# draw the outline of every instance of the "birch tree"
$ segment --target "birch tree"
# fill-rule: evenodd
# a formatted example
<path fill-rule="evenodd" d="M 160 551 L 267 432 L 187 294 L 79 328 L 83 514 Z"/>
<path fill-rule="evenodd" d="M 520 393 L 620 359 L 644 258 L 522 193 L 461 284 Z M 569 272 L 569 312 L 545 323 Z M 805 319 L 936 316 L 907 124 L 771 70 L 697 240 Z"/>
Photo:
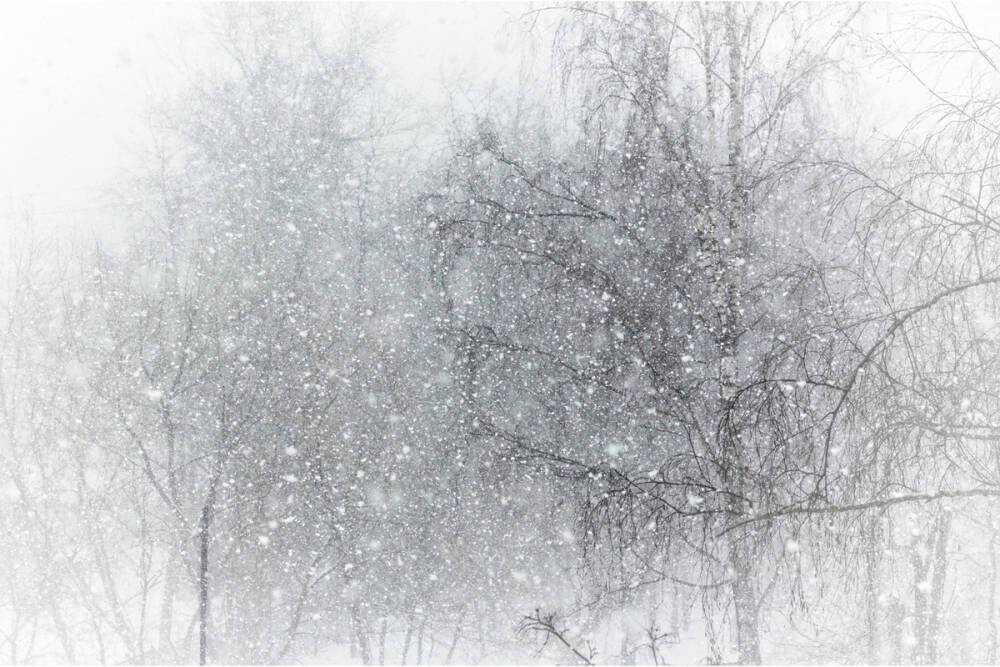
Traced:
<path fill-rule="evenodd" d="M 823 403 L 830 354 L 811 355 L 779 333 L 782 328 L 809 341 L 817 324 L 805 300 L 822 291 L 822 264 L 803 247 L 799 256 L 775 251 L 788 237 L 789 200 L 805 192 L 814 207 L 824 191 L 798 175 L 811 160 L 805 145 L 816 141 L 805 92 L 828 62 L 839 32 L 827 33 L 820 49 L 801 35 L 817 16 L 776 7 L 656 7 L 639 5 L 618 11 L 603 7 L 571 7 L 562 28 L 570 90 L 584 93 L 578 133 L 539 139 L 533 144 L 502 133 L 494 122 L 482 120 L 464 145 L 435 225 L 455 251 L 452 280 L 472 281 L 488 298 L 472 292 L 456 325 L 478 349 L 491 351 L 497 398 L 479 405 L 481 426 L 476 431 L 531 459 L 594 485 L 589 535 L 609 531 L 619 543 L 645 549 L 630 577 L 672 569 L 692 546 L 716 583 L 730 589 L 738 660 L 759 663 L 763 573 L 758 568 L 768 535 L 746 521 L 791 491 L 775 481 L 817 462 L 812 438 L 801 433 L 820 428 L 820 417 L 804 406 Z M 785 27 L 795 39 L 790 58 L 767 70 L 769 36 Z M 726 536 L 721 554 L 714 538 L 696 537 L 700 530 Z M 668 526 L 685 526 L 684 538 L 670 540 Z M 804 225 L 795 241 L 821 239 Z M 647 531 L 664 538 L 668 546 L 646 538 Z M 500 295 L 517 294 L 514 310 Z M 651 555 L 665 560 L 651 568 Z M 838 15 L 841 27 L 852 14 Z"/>

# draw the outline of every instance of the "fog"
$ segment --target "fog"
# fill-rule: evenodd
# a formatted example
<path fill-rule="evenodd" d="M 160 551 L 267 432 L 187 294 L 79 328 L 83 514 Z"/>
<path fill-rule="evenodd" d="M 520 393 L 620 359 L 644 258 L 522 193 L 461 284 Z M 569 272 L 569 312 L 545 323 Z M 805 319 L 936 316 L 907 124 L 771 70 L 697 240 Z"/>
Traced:
<path fill-rule="evenodd" d="M 14 210 L 31 207 L 36 222 L 64 231 L 73 230 L 86 236 L 106 234 L 117 224 L 106 213 L 108 192 L 120 187 L 123 173 L 133 171 L 149 136 L 149 113 L 158 101 L 181 93 L 188 67 L 210 48 L 211 37 L 200 16 L 205 9 L 186 3 L 8 3 L 0 10 L 0 118 L 0 202 Z M 486 88 L 512 81 L 521 65 L 516 19 L 529 9 L 528 3 L 389 3 L 362 5 L 329 5 L 319 11 L 329 23 L 346 13 L 358 12 L 384 35 L 377 59 L 395 91 L 407 98 L 412 111 L 440 115 L 458 85 Z"/>

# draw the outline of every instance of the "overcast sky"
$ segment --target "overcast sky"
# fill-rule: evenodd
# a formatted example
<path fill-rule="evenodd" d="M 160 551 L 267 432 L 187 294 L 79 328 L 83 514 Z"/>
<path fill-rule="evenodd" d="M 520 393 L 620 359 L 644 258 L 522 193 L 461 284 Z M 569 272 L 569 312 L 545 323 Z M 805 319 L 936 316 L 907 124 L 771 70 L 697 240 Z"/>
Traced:
<path fill-rule="evenodd" d="M 145 129 L 145 112 L 152 96 L 168 95 L 180 85 L 178 58 L 194 37 L 202 8 L 194 4 L 127 3 L 63 3 L 17 2 L 0 4 L 0 174 L 0 209 L 6 217 L 30 204 L 39 228 L 88 231 L 96 224 L 107 224 L 109 203 L 102 193 L 122 178 Z M 389 20 L 393 28 L 382 55 L 395 86 L 418 104 L 436 104 L 443 101 L 442 81 L 462 74 L 486 82 L 511 66 L 518 56 L 511 56 L 510 22 L 528 7 L 522 3 L 493 4 L 387 3 L 364 7 L 366 12 Z"/>

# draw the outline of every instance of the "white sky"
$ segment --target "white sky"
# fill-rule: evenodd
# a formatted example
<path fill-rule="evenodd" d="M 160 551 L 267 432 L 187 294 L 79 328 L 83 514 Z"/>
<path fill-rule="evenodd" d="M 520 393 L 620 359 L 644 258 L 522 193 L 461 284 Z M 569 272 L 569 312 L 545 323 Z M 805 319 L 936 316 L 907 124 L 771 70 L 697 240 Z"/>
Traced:
<path fill-rule="evenodd" d="M 0 220 L 31 205 L 38 228 L 86 232 L 111 217 L 103 193 L 120 179 L 145 129 L 144 115 L 152 95 L 161 96 L 179 87 L 178 54 L 197 26 L 200 8 L 197 4 L 0 2 Z M 484 82 L 510 66 L 506 25 L 527 7 L 522 3 L 495 4 L 387 3 L 368 6 L 364 10 L 392 20 L 393 30 L 384 58 L 395 85 L 420 103 L 434 104 L 445 99 L 441 81 L 462 73 Z"/>

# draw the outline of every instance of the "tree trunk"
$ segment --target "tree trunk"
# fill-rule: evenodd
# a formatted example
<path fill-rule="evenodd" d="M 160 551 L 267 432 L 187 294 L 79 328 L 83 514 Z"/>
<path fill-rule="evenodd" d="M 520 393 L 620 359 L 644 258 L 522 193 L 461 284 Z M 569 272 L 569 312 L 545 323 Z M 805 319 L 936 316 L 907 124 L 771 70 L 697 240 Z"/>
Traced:
<path fill-rule="evenodd" d="M 412 636 L 412 619 L 408 617 L 407 620 L 406 631 L 404 636 L 404 640 L 402 652 L 401 662 L 400 664 L 405 666 L 407 663 L 407 659 Z"/>
<path fill-rule="evenodd" d="M 935 539 L 932 567 L 932 575 L 930 593 L 930 602 L 927 626 L 926 653 L 928 664 L 938 664 L 938 648 L 945 582 L 947 573 L 947 548 L 950 534 L 951 518 L 950 512 L 946 512 L 938 518 Z"/>
<path fill-rule="evenodd" d="M 174 540 L 165 566 L 166 572 L 160 618 L 158 640 L 159 660 L 164 661 L 167 655 L 172 662 L 177 659 L 172 642 L 173 614 L 174 600 L 179 582 L 179 572 L 178 561 L 179 557 L 178 542 Z"/>
<path fill-rule="evenodd" d="M 381 624 L 379 635 L 378 662 L 379 665 L 385 665 L 385 656 L 386 640 L 388 628 L 388 619 L 383 617 Z"/>
<path fill-rule="evenodd" d="M 898 599 L 893 599 L 887 611 L 887 627 L 890 628 L 890 643 L 892 650 L 892 664 L 897 665 L 903 664 L 903 626 L 906 613 L 904 605 Z"/>
<path fill-rule="evenodd" d="M 198 585 L 199 665 L 207 664 L 209 653 L 209 625 L 210 611 L 209 588 L 209 564 L 210 530 L 214 512 L 218 485 L 221 477 L 227 451 L 224 447 L 215 463 L 214 470 L 209 482 L 206 500 L 202 508 L 198 529 L 199 547 Z"/>
<path fill-rule="evenodd" d="M 761 664 L 761 657 L 759 639 L 759 618 L 756 589 L 754 580 L 755 570 L 747 550 L 737 543 L 735 547 L 735 553 L 731 552 L 731 558 L 735 573 L 733 585 L 734 603 L 736 619 L 738 660 L 740 664 Z"/>
<path fill-rule="evenodd" d="M 73 644 L 70 639 L 66 625 L 57 605 L 55 596 L 49 594 L 48 601 L 49 615 L 57 631 L 58 636 L 68 663 L 75 664 L 76 660 L 74 648 Z"/>
<path fill-rule="evenodd" d="M 671 587 L 672 595 L 671 594 L 670 625 L 671 634 L 675 637 L 679 639 L 682 632 L 682 603 L 681 594 L 678 583 L 673 583 Z M 655 623 L 655 610 L 650 613 L 651 623 Z"/>
<path fill-rule="evenodd" d="M 989 622 L 990 634 L 986 663 L 991 664 L 996 664 L 998 655 L 997 601 L 997 587 L 998 573 L 997 550 L 1000 543 L 1000 534 L 994 521 L 991 516 L 991 537 L 989 547 L 990 575 L 989 586 Z"/>
<path fill-rule="evenodd" d="M 199 665 L 207 665 L 208 655 L 208 628 L 210 608 L 209 593 L 209 534 L 211 519 L 211 505 L 207 502 L 202 511 L 198 532 L 199 542 L 198 590 L 199 610 Z"/>
<path fill-rule="evenodd" d="M 417 639 L 417 646 L 416 665 L 423 665 L 423 646 L 424 634 L 426 623 L 426 617 L 421 623 L 418 630 Z"/>
<path fill-rule="evenodd" d="M 866 611 L 866 661 L 870 664 L 877 664 L 880 658 L 879 629 L 878 619 L 880 614 L 878 601 L 880 596 L 879 547 L 881 539 L 881 533 L 878 517 L 872 520 L 865 552 L 865 557 L 867 588 L 865 593 Z"/>
<path fill-rule="evenodd" d="M 930 555 L 925 553 L 926 549 L 930 545 L 931 535 L 921 538 L 917 538 L 911 545 L 911 561 L 913 572 L 913 593 L 914 599 L 913 616 L 913 632 L 914 642 L 911 660 L 914 664 L 927 664 L 927 648 L 926 644 L 928 619 L 928 602 Z"/>
<path fill-rule="evenodd" d="M 357 603 L 351 605 L 351 621 L 354 637 L 364 665 L 370 665 L 372 662 L 371 652 L 366 631 L 364 625 Z"/>
<path fill-rule="evenodd" d="M 933 664 L 937 662 L 938 638 L 947 566 L 947 546 L 949 538 L 951 519 L 950 513 L 946 512 L 938 516 L 931 531 L 924 539 L 922 545 L 915 543 L 912 552 L 912 560 L 914 572 L 914 636 L 916 641 L 911 661 L 916 664 Z"/>
<path fill-rule="evenodd" d="M 462 628 L 460 623 L 456 625 L 451 643 L 447 652 L 444 662 L 445 665 L 450 664 L 460 639 Z"/>
<path fill-rule="evenodd" d="M 727 490 L 727 515 L 732 524 L 742 519 L 747 508 L 739 498 L 746 498 L 746 466 L 740 429 L 736 415 L 736 398 L 739 385 L 738 352 L 741 301 L 740 294 L 740 276 L 745 259 L 743 239 L 748 211 L 748 201 L 743 172 L 744 150 L 743 89 L 743 58 L 735 6 L 730 2 L 725 9 L 725 41 L 729 56 L 728 166 L 730 172 L 729 193 L 725 207 L 727 225 L 723 238 L 717 240 L 717 262 L 716 296 L 721 318 L 721 328 L 718 338 L 721 410 L 720 447 Z M 756 587 L 756 574 L 753 538 L 751 531 L 730 531 L 729 560 L 734 575 L 732 586 L 736 625 L 738 660 L 740 664 L 759 664 L 761 660 L 759 634 L 759 605 Z"/>
<path fill-rule="evenodd" d="M 701 600 L 702 616 L 704 624 L 704 633 L 707 645 L 707 651 L 705 659 L 706 664 L 713 665 L 718 665 L 723 663 L 723 659 L 713 618 L 714 613 L 711 606 L 709 597 L 702 595 Z"/>

